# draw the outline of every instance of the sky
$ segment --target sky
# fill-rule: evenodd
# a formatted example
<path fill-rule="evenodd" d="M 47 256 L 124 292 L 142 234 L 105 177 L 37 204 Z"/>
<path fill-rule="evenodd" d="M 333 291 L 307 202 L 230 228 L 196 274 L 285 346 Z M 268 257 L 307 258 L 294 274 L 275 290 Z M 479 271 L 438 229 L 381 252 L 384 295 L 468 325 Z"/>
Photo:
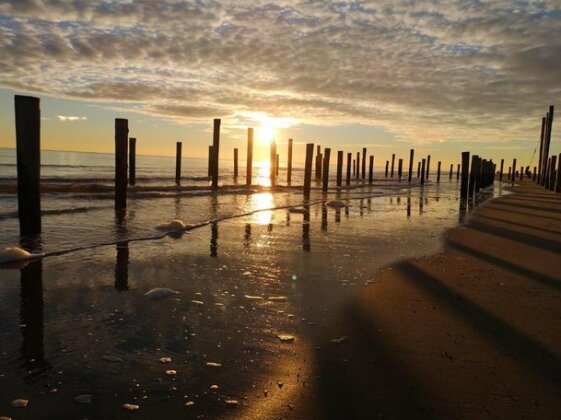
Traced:
<path fill-rule="evenodd" d="M 561 1 L 445 1 L 423 2 L 391 0 L 367 1 L 322 1 L 200 0 L 188 1 L 0 0 L 0 147 L 15 146 L 13 103 L 14 93 L 41 97 L 43 149 L 112 152 L 114 147 L 114 118 L 128 118 L 131 137 L 136 137 L 138 154 L 173 155 L 176 141 L 183 141 L 184 156 L 205 157 L 212 140 L 212 119 L 222 118 L 221 157 L 228 157 L 236 146 L 245 160 L 247 127 L 256 127 L 256 158 L 268 156 L 267 143 L 273 136 L 278 143 L 283 164 L 288 137 L 295 139 L 295 160 L 301 163 L 306 142 L 354 153 L 366 146 L 379 167 L 393 152 L 407 161 L 409 148 L 415 148 L 417 155 L 430 154 L 445 165 L 459 162 L 462 150 L 496 160 L 516 158 L 528 165 L 538 141 L 542 117 L 561 95 Z M 551 153 L 561 153 L 561 126 L 554 121 Z"/>

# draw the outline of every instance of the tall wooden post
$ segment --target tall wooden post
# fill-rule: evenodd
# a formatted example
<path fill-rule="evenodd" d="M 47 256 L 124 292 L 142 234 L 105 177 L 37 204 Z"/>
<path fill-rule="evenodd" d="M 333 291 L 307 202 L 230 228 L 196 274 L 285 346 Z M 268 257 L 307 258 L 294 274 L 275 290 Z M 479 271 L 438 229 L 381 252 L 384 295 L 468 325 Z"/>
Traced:
<path fill-rule="evenodd" d="M 247 159 L 246 168 L 246 185 L 250 187 L 252 180 L 252 171 L 253 149 L 253 128 L 248 128 L 247 135 L 247 156 L 246 161 Z"/>
<path fill-rule="evenodd" d="M 303 194 L 306 199 L 310 197 L 311 183 L 312 165 L 314 150 L 314 144 L 309 142 L 306 146 L 306 150 L 305 167 L 304 179 Z"/>
<path fill-rule="evenodd" d="M 369 161 L 369 183 L 372 184 L 373 182 L 373 175 L 374 159 L 374 155 L 371 155 Z"/>
<path fill-rule="evenodd" d="M 315 178 L 317 179 L 321 179 L 321 167 L 322 161 L 321 150 L 321 146 L 318 145 L 317 147 L 317 151 L 315 161 Z"/>
<path fill-rule="evenodd" d="M 399 158 L 401 159 L 398 159 L 398 177 L 400 181 L 402 178 L 403 163 L 403 159 Z"/>
<path fill-rule="evenodd" d="M 420 176 L 421 170 L 421 161 L 418 162 L 417 174 L 417 178 L 421 177 Z"/>
<path fill-rule="evenodd" d="M 346 177 L 346 185 L 348 186 L 350 185 L 351 177 L 351 169 L 352 153 L 347 153 L 347 158 Z"/>
<path fill-rule="evenodd" d="M 274 140 L 271 142 L 270 149 L 270 177 L 271 187 L 275 186 L 276 182 L 276 155 L 277 157 L 276 150 L 276 143 Z"/>
<path fill-rule="evenodd" d="M 426 179 L 428 179 L 430 174 L 430 165 L 431 155 L 429 155 L 427 156 L 426 173 Z"/>
<path fill-rule="evenodd" d="M 234 148 L 234 178 L 237 179 L 238 177 L 238 148 Z"/>
<path fill-rule="evenodd" d="M 476 169 L 477 161 L 478 157 L 477 155 L 473 155 L 471 161 L 471 163 L 469 175 L 469 186 L 468 195 L 469 197 L 473 197 L 475 191 Z"/>
<path fill-rule="evenodd" d="M 337 179 L 336 183 L 337 187 L 341 187 L 342 185 L 342 178 L 343 158 L 343 151 L 338 151 L 337 154 Z"/>
<path fill-rule="evenodd" d="M 460 172 L 461 164 L 457 164 L 456 180 L 458 181 L 460 176 Z"/>
<path fill-rule="evenodd" d="M 392 154 L 391 165 L 391 178 L 395 177 L 394 176 L 394 170 L 395 158 L 395 154 Z"/>
<path fill-rule="evenodd" d="M 324 148 L 323 167 L 322 173 L 323 179 L 323 184 L 322 186 L 323 192 L 327 192 L 328 190 L 329 174 L 330 154 L 331 150 L 330 148 Z"/>
<path fill-rule="evenodd" d="M 212 189 L 217 191 L 218 187 L 219 167 L 219 157 L 220 135 L 220 131 L 221 119 L 214 119 L 213 134 L 213 147 L 212 151 L 213 153 L 213 164 L 212 185 Z"/>
<path fill-rule="evenodd" d="M 385 176 L 387 179 L 388 175 L 389 161 L 386 161 L 385 170 Z"/>
<path fill-rule="evenodd" d="M 16 95 L 14 99 L 15 105 L 15 115 L 16 135 L 18 210 L 20 236 L 41 234 L 40 172 L 40 98 Z"/>
<path fill-rule="evenodd" d="M 134 186 L 136 182 L 136 138 L 130 138 L 129 141 L 129 184 L 130 186 Z"/>
<path fill-rule="evenodd" d="M 208 148 L 208 177 L 211 178 L 213 173 L 213 147 L 211 144 Z"/>
<path fill-rule="evenodd" d="M 482 182 L 482 178 L 481 173 L 482 169 L 486 163 L 486 160 L 482 160 L 478 155 L 476 162 L 475 171 L 475 193 L 478 193 L 480 190 Z"/>
<path fill-rule="evenodd" d="M 437 183 L 440 183 L 441 165 L 441 161 L 438 161 L 437 168 Z"/>
<path fill-rule="evenodd" d="M 280 163 L 280 156 L 277 152 L 275 160 L 275 169 L 276 179 L 277 179 L 279 175 Z M 276 145 L 275 148 L 276 150 Z"/>
<path fill-rule="evenodd" d="M 453 170 L 453 164 L 450 164 L 449 176 L 449 180 L 452 180 Z"/>
<path fill-rule="evenodd" d="M 517 158 L 513 159 L 512 171 L 512 175 L 511 180 L 513 182 L 515 181 L 516 173 L 516 167 L 517 161 L 516 163 L 516 159 Z"/>
<path fill-rule="evenodd" d="M 353 159 L 352 162 L 352 167 L 353 177 L 357 176 L 356 175 L 356 159 Z"/>
<path fill-rule="evenodd" d="M 555 192 L 561 192 L 561 152 L 558 156 L 558 163 L 557 174 L 556 179 Z"/>
<path fill-rule="evenodd" d="M 555 191 L 556 175 L 556 170 L 557 156 L 552 154 L 551 158 L 550 173 L 549 190 L 554 191 Z"/>
<path fill-rule="evenodd" d="M 466 200 L 468 196 L 469 163 L 470 159 L 470 152 L 462 152 L 461 174 L 461 178 L 460 193 L 461 200 Z"/>
<path fill-rule="evenodd" d="M 288 147 L 287 168 L 287 185 L 291 186 L 292 166 L 293 145 L 293 139 L 289 139 L 288 142 Z"/>
<path fill-rule="evenodd" d="M 177 142 L 176 145 L 176 168 L 175 179 L 176 185 L 180 185 L 181 176 L 181 172 L 182 152 L 182 142 Z"/>
<path fill-rule="evenodd" d="M 550 176 L 551 166 L 551 158 L 548 158 L 546 162 L 546 165 L 544 173 L 544 180 L 543 185 L 547 190 L 549 187 Z"/>
<path fill-rule="evenodd" d="M 540 144 L 538 162 L 538 183 L 541 181 L 543 153 L 545 126 L 546 128 L 546 118 L 542 116 L 542 122 L 540 138 Z"/>
<path fill-rule="evenodd" d="M 546 122 L 546 135 L 544 140 L 544 144 L 543 153 L 544 159 L 548 159 L 549 157 L 549 153 L 551 141 L 552 125 L 553 120 L 554 116 L 554 107 L 555 106 L 551 105 L 549 107 L 548 118 Z"/>
<path fill-rule="evenodd" d="M 420 184 L 423 185 L 424 185 L 425 181 L 425 170 L 426 160 L 423 158 L 421 162 L 421 177 Z"/>
<path fill-rule="evenodd" d="M 356 157 L 356 179 L 358 180 L 360 177 L 360 152 L 357 152 Z"/>
<path fill-rule="evenodd" d="M 410 149 L 410 156 L 409 167 L 408 178 L 408 182 L 411 183 L 412 179 L 412 175 L 414 156 L 414 149 Z"/>
<path fill-rule="evenodd" d="M 362 152 L 362 178 L 364 181 L 366 174 L 366 153 L 367 149 L 363 147 Z"/>
<path fill-rule="evenodd" d="M 128 119 L 115 119 L 115 209 L 118 210 L 126 209 L 127 203 L 127 162 L 128 140 Z"/>
<path fill-rule="evenodd" d="M 504 163 L 504 159 L 501 159 L 499 175 L 499 179 L 501 182 L 503 177 Z"/>

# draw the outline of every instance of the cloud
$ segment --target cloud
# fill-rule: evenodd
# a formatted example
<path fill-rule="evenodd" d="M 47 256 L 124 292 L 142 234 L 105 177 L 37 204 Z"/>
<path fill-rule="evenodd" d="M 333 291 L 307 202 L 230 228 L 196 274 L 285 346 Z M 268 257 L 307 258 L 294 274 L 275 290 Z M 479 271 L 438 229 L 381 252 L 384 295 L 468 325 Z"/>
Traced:
<path fill-rule="evenodd" d="M 71 116 L 57 115 L 58 120 L 59 120 L 63 122 L 70 122 L 87 120 L 87 117 L 83 116 Z"/>
<path fill-rule="evenodd" d="M 516 1 L 498 0 L 487 3 L 464 0 L 432 3 L 388 0 L 331 2 L 292 0 L 272 3 L 263 0 L 211 1 L 111 1 L 67 2 L 56 0 L 0 0 L 0 82 L 3 86 L 90 101 L 104 101 L 142 113 L 163 117 L 179 122 L 199 122 L 221 116 L 233 126 L 250 113 L 265 113 L 278 118 L 289 118 L 297 123 L 329 126 L 350 123 L 378 125 L 390 132 L 398 141 L 423 143 L 440 142 L 500 142 L 509 139 L 535 138 L 545 107 L 559 98 L 561 90 L 561 7 L 554 1 Z"/>

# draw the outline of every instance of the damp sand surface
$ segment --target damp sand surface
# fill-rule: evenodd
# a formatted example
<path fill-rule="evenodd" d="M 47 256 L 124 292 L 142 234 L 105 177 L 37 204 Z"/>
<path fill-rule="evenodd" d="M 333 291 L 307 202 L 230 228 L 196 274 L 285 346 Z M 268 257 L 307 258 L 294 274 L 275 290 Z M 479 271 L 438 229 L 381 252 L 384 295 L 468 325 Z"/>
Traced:
<path fill-rule="evenodd" d="M 381 269 L 399 260 L 433 254 L 441 250 L 443 234 L 466 215 L 460 212 L 456 186 L 454 182 L 396 191 L 393 195 L 359 198 L 358 194 L 348 196 L 349 208 L 329 208 L 319 201 L 310 206 L 307 214 L 291 213 L 288 208 L 259 211 L 247 216 L 225 219 L 182 234 L 152 240 L 123 242 L 50 257 L 20 267 L 3 269 L 0 284 L 0 415 L 20 419 L 79 418 L 177 418 L 203 416 L 207 418 L 259 418 L 280 417 L 304 418 L 316 398 L 319 356 L 333 347 L 342 347 L 356 339 L 353 329 L 330 330 L 352 297 L 376 284 Z M 127 223 L 134 225 L 134 214 L 123 218 L 114 216 L 113 225 L 118 232 L 127 232 Z M 150 219 L 153 225 L 172 218 L 155 212 Z M 9 405 L 16 398 L 29 401 L 25 409 Z M 189 200 L 179 202 L 178 212 L 189 214 Z M 301 203 L 301 196 L 291 195 L 290 202 Z M 158 299 L 150 299 L 152 289 L 158 289 Z M 221 211 L 221 201 L 213 203 L 215 211 Z M 275 200 L 269 193 L 262 200 Z"/>

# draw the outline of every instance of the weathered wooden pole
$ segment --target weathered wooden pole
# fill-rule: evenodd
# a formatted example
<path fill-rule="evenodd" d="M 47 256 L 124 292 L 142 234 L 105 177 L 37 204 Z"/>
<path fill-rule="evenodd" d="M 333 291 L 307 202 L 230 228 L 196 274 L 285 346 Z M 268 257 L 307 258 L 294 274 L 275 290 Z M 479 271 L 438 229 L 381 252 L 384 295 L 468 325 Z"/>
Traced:
<path fill-rule="evenodd" d="M 348 186 L 350 185 L 351 177 L 351 169 L 352 153 L 347 153 L 347 157 L 346 176 L 346 185 Z"/>
<path fill-rule="evenodd" d="M 513 159 L 512 170 L 512 174 L 511 181 L 513 182 L 515 181 L 516 173 L 516 159 L 517 158 Z"/>
<path fill-rule="evenodd" d="M 395 157 L 395 154 L 392 154 L 391 165 L 391 178 L 395 177 L 394 176 Z"/>
<path fill-rule="evenodd" d="M 356 159 L 353 159 L 352 162 L 352 172 L 354 178 L 356 175 Z"/>
<path fill-rule="evenodd" d="M 400 159 L 402 158 L 398 159 L 398 177 L 400 181 L 402 178 L 403 160 L 404 159 Z"/>
<path fill-rule="evenodd" d="M 314 152 L 314 144 L 309 142 L 306 146 L 305 170 L 304 175 L 304 179 L 303 194 L 306 199 L 310 197 L 311 183 L 312 168 L 312 164 Z"/>
<path fill-rule="evenodd" d="M 323 192 L 327 192 L 328 190 L 329 174 L 330 154 L 331 150 L 330 148 L 325 148 L 324 151 L 323 163 L 323 167 L 322 171 L 323 181 L 322 186 Z"/>
<path fill-rule="evenodd" d="M 423 158 L 421 162 L 421 177 L 420 184 L 423 185 L 424 185 L 425 181 L 425 170 L 426 160 Z M 421 199 L 422 201 L 422 198 Z"/>
<path fill-rule="evenodd" d="M 360 177 L 360 152 L 357 152 L 356 157 L 356 179 L 358 180 Z"/>
<path fill-rule="evenodd" d="M 371 155 L 369 159 L 369 183 L 372 184 L 373 182 L 373 173 L 374 159 L 374 155 Z"/>
<path fill-rule="evenodd" d="M 118 210 L 126 209 L 127 203 L 127 162 L 128 158 L 127 154 L 128 148 L 128 119 L 115 119 L 115 209 Z"/>
<path fill-rule="evenodd" d="M 208 148 L 208 177 L 211 178 L 213 173 L 213 147 L 211 144 Z"/>
<path fill-rule="evenodd" d="M 367 149 L 363 147 L 362 152 L 362 179 L 364 180 L 366 176 L 366 153 Z"/>
<path fill-rule="evenodd" d="M 387 179 L 388 175 L 389 161 L 386 161 L 385 170 L 385 176 Z"/>
<path fill-rule="evenodd" d="M 510 182 L 511 176 L 511 172 L 512 168 L 509 166 L 508 170 L 508 174 L 507 178 Z"/>
<path fill-rule="evenodd" d="M 543 155 L 544 138 L 546 123 L 546 118 L 542 116 L 542 122 L 540 138 L 540 144 L 538 162 L 538 178 L 537 176 L 538 184 L 541 180 L 542 169 Z"/>
<path fill-rule="evenodd" d="M 468 195 L 469 197 L 473 197 L 475 191 L 476 173 L 478 155 L 473 155 L 471 160 L 471 164 L 469 174 L 469 186 Z"/>
<path fill-rule="evenodd" d="M 341 188 L 342 184 L 342 179 L 343 159 L 343 151 L 338 151 L 337 154 L 337 177 L 336 186 Z"/>
<path fill-rule="evenodd" d="M 410 156 L 409 167 L 408 178 L 408 182 L 411 183 L 412 179 L 413 162 L 414 158 L 414 149 L 410 149 Z"/>
<path fill-rule="evenodd" d="M 440 183 L 441 169 L 441 161 L 438 161 L 437 168 L 437 183 Z"/>
<path fill-rule="evenodd" d="M 543 153 L 544 159 L 548 159 L 549 155 L 550 146 L 551 142 L 552 124 L 554 116 L 554 106 L 550 104 L 549 108 L 548 117 L 546 123 L 546 134 L 544 142 L 544 148 Z"/>
<path fill-rule="evenodd" d="M 322 163 L 321 146 L 318 145 L 317 148 L 317 152 L 315 160 L 315 178 L 317 179 L 321 179 L 321 167 Z"/>
<path fill-rule="evenodd" d="M 548 158 L 546 162 L 546 168 L 544 172 L 544 181 L 543 185 L 547 190 L 549 187 L 550 176 L 551 166 L 551 158 Z"/>
<path fill-rule="evenodd" d="M 549 190 L 551 191 L 555 191 L 556 178 L 556 170 L 557 156 L 552 154 L 550 168 L 551 166 L 550 173 Z"/>
<path fill-rule="evenodd" d="M 275 163 L 275 169 L 276 177 L 277 179 L 279 175 L 280 163 L 280 155 L 278 154 L 276 154 Z M 275 148 L 276 150 L 276 147 Z"/>
<path fill-rule="evenodd" d="M 537 168 L 535 165 L 533 169 L 533 174 L 532 178 L 535 183 L 537 179 Z"/>
<path fill-rule="evenodd" d="M 238 148 L 234 148 L 234 178 L 237 179 L 238 177 Z"/>
<path fill-rule="evenodd" d="M 136 182 L 136 138 L 130 138 L 129 141 L 129 184 L 130 186 L 134 186 Z"/>
<path fill-rule="evenodd" d="M 175 181 L 176 185 L 180 185 L 181 175 L 181 171 L 182 151 L 182 142 L 177 142 L 176 145 L 176 162 Z"/>
<path fill-rule="evenodd" d="M 426 179 L 428 179 L 430 174 L 430 167 L 431 155 L 429 155 L 427 156 L 426 169 Z"/>
<path fill-rule="evenodd" d="M 287 169 L 287 185 L 291 186 L 292 166 L 293 145 L 293 139 L 289 139 L 288 142 L 288 148 Z"/>
<path fill-rule="evenodd" d="M 219 168 L 219 157 L 220 137 L 220 133 L 221 119 L 214 119 L 213 132 L 213 150 L 212 148 L 213 156 L 212 190 L 218 190 Z"/>
<path fill-rule="evenodd" d="M 458 181 L 460 176 L 460 170 L 461 164 L 457 164 L 456 180 Z"/>
<path fill-rule="evenodd" d="M 15 107 L 15 115 L 16 135 L 18 210 L 20 236 L 41 234 L 40 172 L 40 127 L 41 123 L 40 110 L 40 98 L 16 95 L 14 99 Z"/>
<path fill-rule="evenodd" d="M 478 193 L 480 190 L 482 182 L 482 172 L 483 168 L 486 164 L 486 160 L 482 160 L 479 156 L 476 161 L 475 176 L 475 193 Z"/>
<path fill-rule="evenodd" d="M 555 192 L 561 192 L 561 152 L 558 156 L 558 166 L 557 170 L 556 179 Z"/>
<path fill-rule="evenodd" d="M 449 180 L 452 180 L 453 170 L 453 164 L 450 164 L 449 176 Z"/>
<path fill-rule="evenodd" d="M 420 176 L 421 166 L 421 161 L 418 162 L 417 174 L 417 178 L 421 177 Z"/>
<path fill-rule="evenodd" d="M 524 168 L 523 165 L 520 169 L 520 179 L 522 182 L 524 173 Z"/>
<path fill-rule="evenodd" d="M 499 181 L 502 181 L 503 176 L 504 164 L 504 159 L 501 159 L 499 175 Z"/>
<path fill-rule="evenodd" d="M 246 185 L 250 187 L 252 180 L 252 171 L 253 149 L 253 128 L 248 128 L 247 135 L 247 147 L 246 170 Z"/>
<path fill-rule="evenodd" d="M 461 174 L 461 178 L 460 193 L 461 200 L 466 200 L 468 196 L 469 163 L 470 159 L 470 152 L 462 152 Z"/>
<path fill-rule="evenodd" d="M 277 158 L 276 149 L 276 142 L 273 140 L 270 145 L 270 177 L 271 187 L 275 186 L 276 184 L 276 156 Z"/>

